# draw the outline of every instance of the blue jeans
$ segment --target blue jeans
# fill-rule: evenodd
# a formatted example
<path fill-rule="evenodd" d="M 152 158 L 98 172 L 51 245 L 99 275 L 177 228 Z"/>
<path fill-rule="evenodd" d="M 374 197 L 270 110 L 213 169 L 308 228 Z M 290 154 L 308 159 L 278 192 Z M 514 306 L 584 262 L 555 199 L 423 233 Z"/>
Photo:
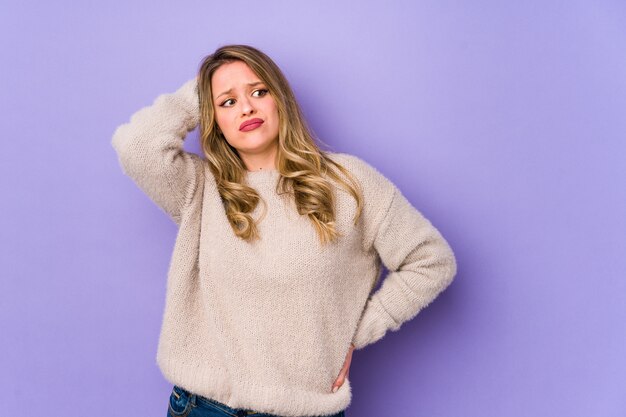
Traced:
<path fill-rule="evenodd" d="M 215 400 L 194 394 L 174 384 L 169 400 L 168 411 L 168 417 L 282 417 L 272 414 L 257 412 L 251 410 L 232 408 Z M 345 417 L 345 409 L 338 413 L 327 417 Z M 309 416 L 313 417 L 319 416 Z"/>

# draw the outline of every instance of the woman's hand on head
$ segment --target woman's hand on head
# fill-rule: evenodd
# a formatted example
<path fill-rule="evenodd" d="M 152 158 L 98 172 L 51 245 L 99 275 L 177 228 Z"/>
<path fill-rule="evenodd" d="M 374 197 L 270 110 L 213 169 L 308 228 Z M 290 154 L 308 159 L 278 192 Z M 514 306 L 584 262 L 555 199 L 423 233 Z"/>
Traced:
<path fill-rule="evenodd" d="M 339 387 L 342 386 L 345 381 L 345 379 L 349 377 L 349 372 L 353 350 L 354 350 L 355 346 L 351 343 L 350 348 L 346 356 L 343 367 L 340 372 L 337 378 L 333 384 L 331 388 L 332 392 L 336 392 Z"/>

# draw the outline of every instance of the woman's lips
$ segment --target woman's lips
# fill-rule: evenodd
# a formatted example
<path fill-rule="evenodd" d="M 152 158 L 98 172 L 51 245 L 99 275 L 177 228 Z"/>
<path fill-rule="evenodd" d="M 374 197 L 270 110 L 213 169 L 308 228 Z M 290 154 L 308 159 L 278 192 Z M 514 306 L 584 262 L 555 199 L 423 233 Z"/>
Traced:
<path fill-rule="evenodd" d="M 245 122 L 240 126 L 240 131 L 250 131 L 255 129 L 260 126 L 263 122 L 263 120 L 261 119 L 256 118 Z"/>

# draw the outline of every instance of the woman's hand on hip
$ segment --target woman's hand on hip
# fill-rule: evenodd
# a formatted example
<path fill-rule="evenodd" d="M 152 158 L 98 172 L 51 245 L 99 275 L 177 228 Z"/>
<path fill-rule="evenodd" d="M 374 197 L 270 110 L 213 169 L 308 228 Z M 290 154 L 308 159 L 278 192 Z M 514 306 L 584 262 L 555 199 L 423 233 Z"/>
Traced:
<path fill-rule="evenodd" d="M 352 354 L 355 347 L 351 342 L 350 348 L 346 356 L 343 367 L 340 372 L 337 378 L 332 386 L 332 392 L 336 392 L 339 387 L 343 385 L 345 378 L 349 377 L 349 370 L 351 362 Z"/>

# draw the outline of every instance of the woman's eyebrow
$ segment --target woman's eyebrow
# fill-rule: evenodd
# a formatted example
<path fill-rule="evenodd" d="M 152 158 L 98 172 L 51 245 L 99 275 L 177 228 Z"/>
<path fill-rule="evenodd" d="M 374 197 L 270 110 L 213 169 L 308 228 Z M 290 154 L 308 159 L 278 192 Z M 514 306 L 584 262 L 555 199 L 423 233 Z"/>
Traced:
<path fill-rule="evenodd" d="M 263 84 L 263 82 L 261 81 L 255 81 L 257 82 L 248 83 L 247 85 L 251 87 L 255 86 L 259 84 Z M 233 89 L 232 88 L 220 94 L 216 97 L 216 99 L 223 95 L 231 93 Z"/>

